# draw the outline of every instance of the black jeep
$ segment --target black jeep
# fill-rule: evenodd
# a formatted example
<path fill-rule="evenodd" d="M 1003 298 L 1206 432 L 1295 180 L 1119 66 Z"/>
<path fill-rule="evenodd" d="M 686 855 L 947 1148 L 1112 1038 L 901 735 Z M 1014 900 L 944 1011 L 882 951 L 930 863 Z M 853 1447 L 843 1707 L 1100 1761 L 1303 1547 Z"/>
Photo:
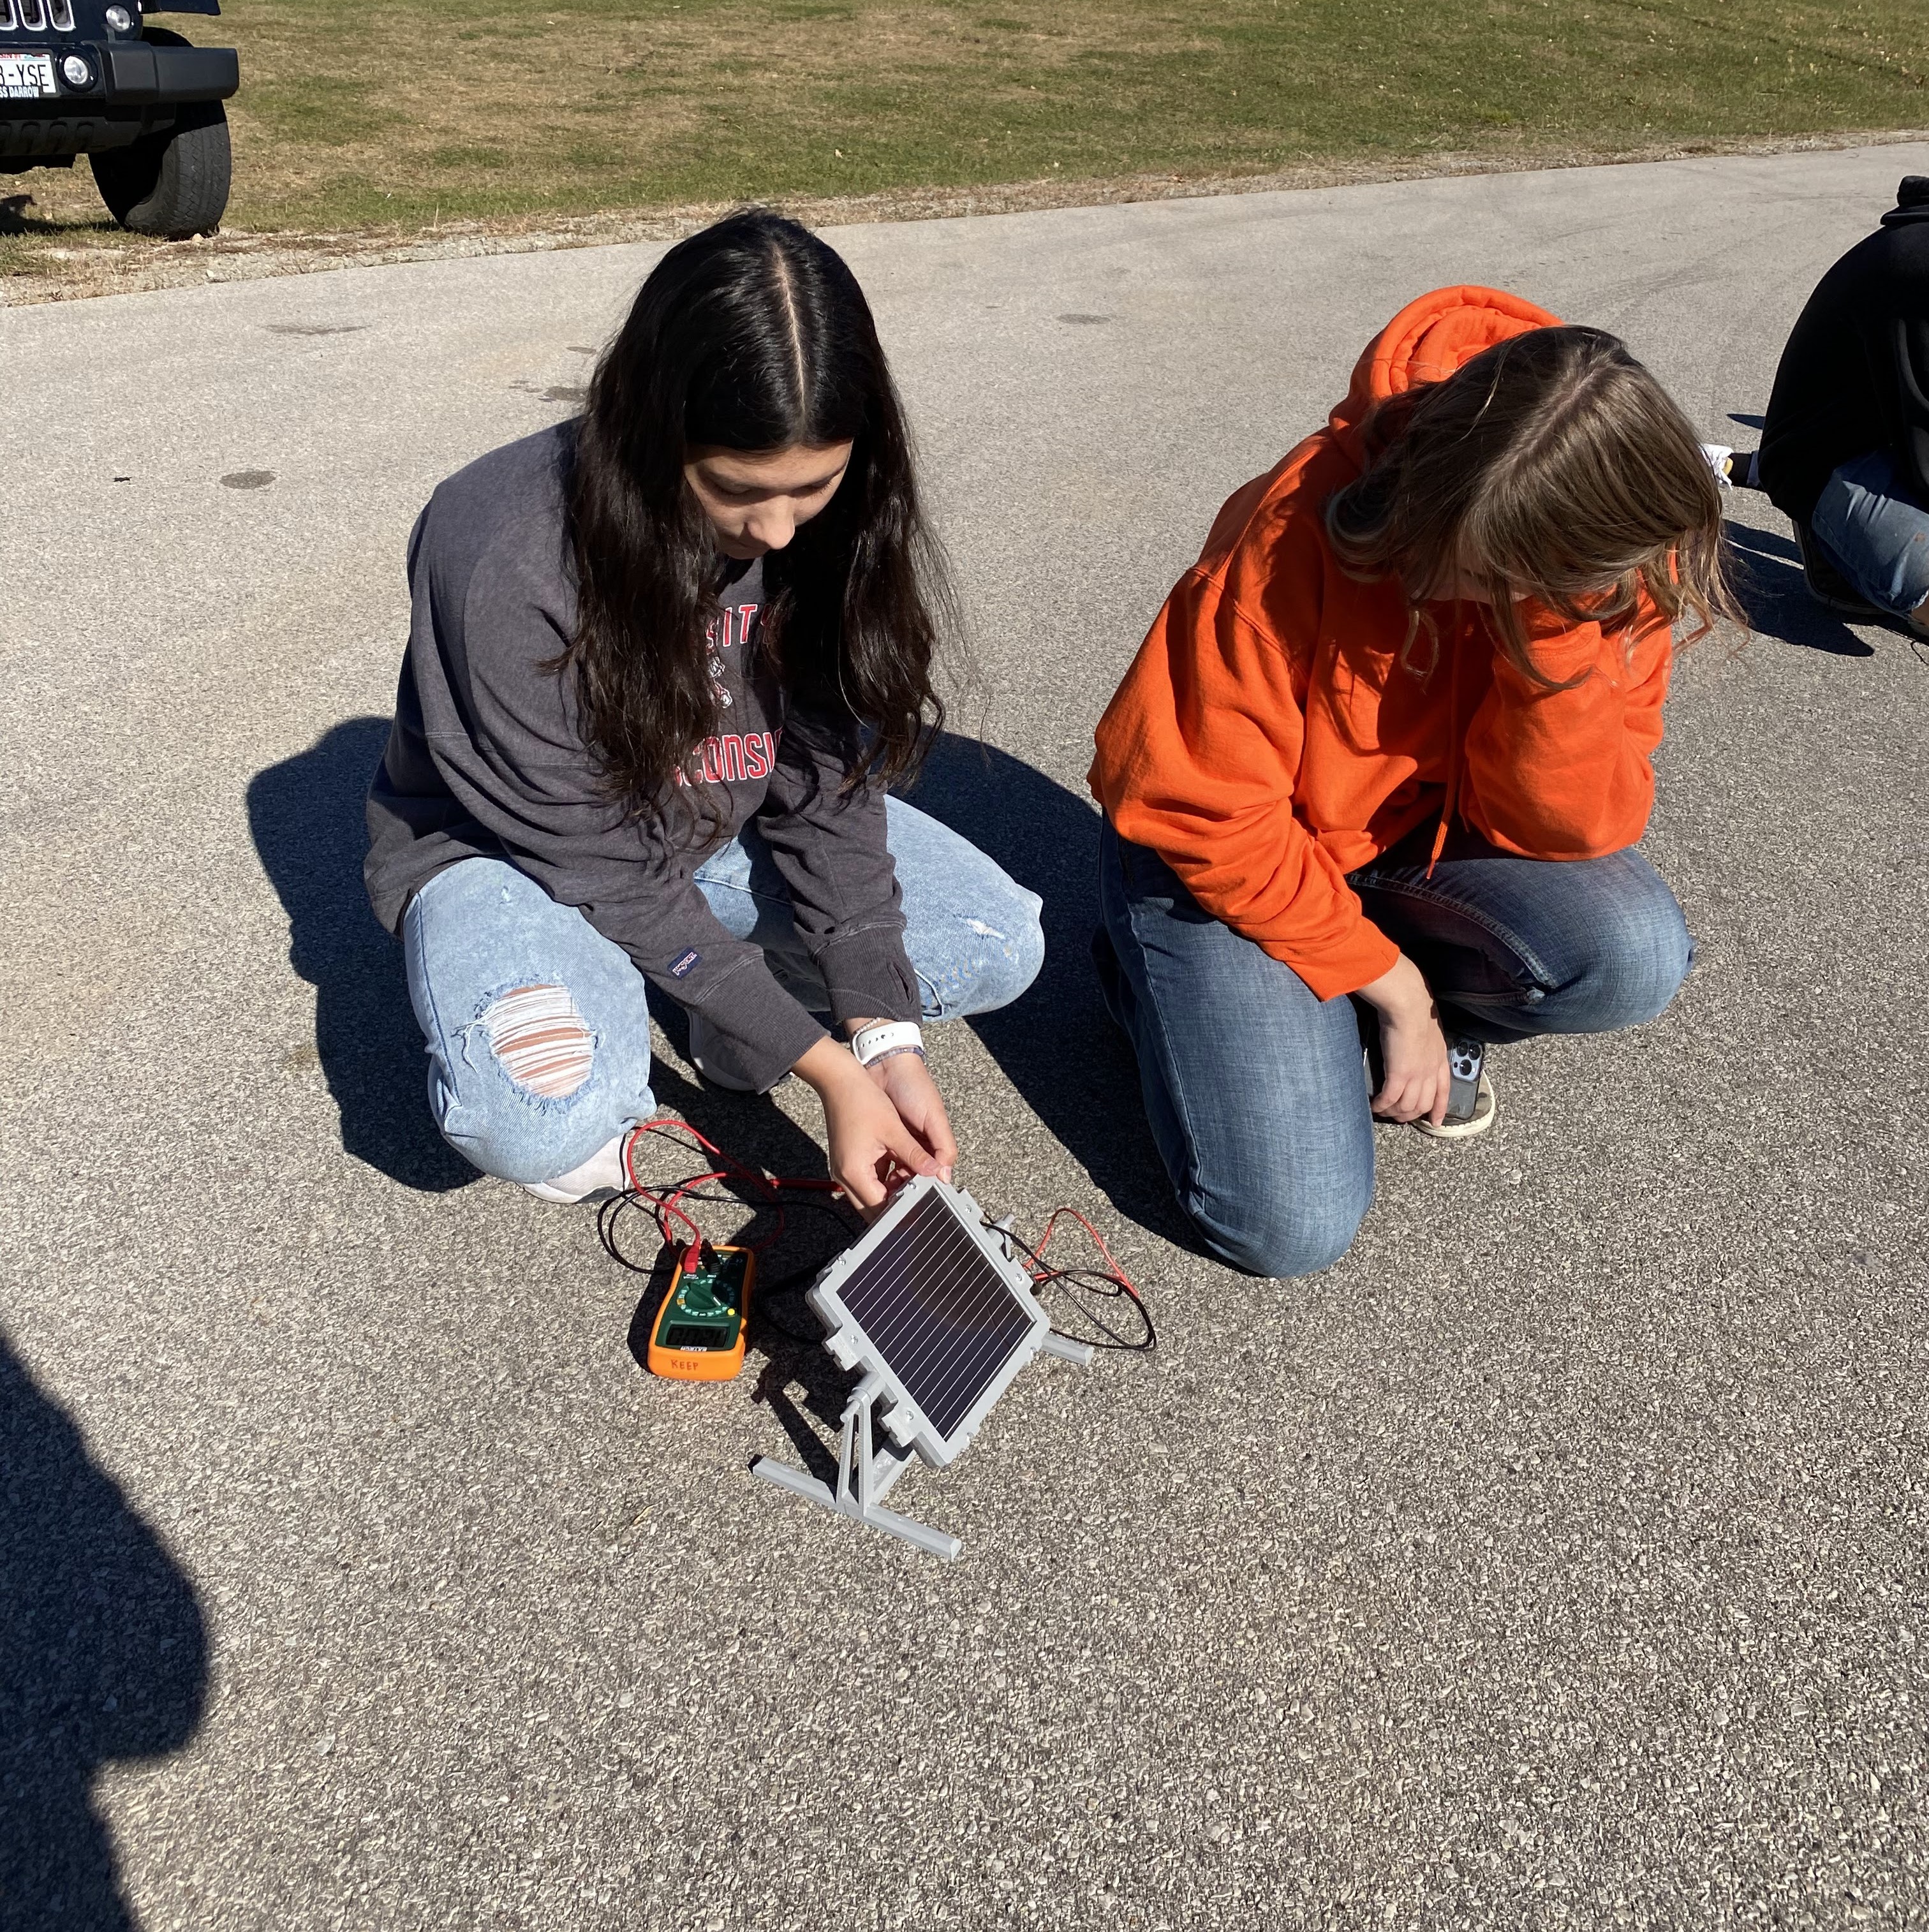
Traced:
<path fill-rule="evenodd" d="M 87 154 L 104 200 L 122 226 L 143 234 L 179 238 L 215 229 L 226 208 L 231 182 L 231 151 L 224 101 L 238 89 L 238 59 L 234 50 L 196 48 L 177 34 L 146 26 L 146 15 L 161 12 L 218 14 L 214 0 L 0 0 L 0 173 L 71 165 L 76 154 Z"/>

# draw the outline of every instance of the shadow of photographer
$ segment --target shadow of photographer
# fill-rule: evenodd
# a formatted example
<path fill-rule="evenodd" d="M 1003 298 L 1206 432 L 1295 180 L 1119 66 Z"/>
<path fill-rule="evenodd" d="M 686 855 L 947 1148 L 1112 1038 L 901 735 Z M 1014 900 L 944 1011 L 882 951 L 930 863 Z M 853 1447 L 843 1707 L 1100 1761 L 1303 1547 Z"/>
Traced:
<path fill-rule="evenodd" d="M 113 1846 L 91 1797 L 93 1783 L 104 1766 L 178 1751 L 193 1738 L 205 1708 L 209 1678 L 207 1632 L 192 1584 L 112 1480 L 94 1463 L 76 1425 L 38 1386 L 2 1336 L 0 1339 L 0 1922 L 40 1932 L 115 1932 L 135 1922 L 122 1896 Z"/>

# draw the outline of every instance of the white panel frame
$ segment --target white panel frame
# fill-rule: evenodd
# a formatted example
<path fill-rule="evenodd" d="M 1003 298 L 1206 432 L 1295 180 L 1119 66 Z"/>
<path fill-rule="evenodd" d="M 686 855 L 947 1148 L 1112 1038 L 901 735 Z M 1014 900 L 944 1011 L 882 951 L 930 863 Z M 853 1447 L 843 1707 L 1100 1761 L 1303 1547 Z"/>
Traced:
<path fill-rule="evenodd" d="M 1017 1375 L 1042 1348 L 1051 1333 L 1050 1318 L 1036 1297 L 1030 1276 L 1009 1255 L 970 1194 L 931 1177 L 916 1177 L 903 1186 L 862 1239 L 827 1267 L 806 1300 L 830 1331 L 825 1346 L 840 1365 L 873 1378 L 890 1406 L 884 1424 L 892 1438 L 915 1451 L 930 1467 L 946 1467 L 968 1446 L 986 1417 Z M 938 1432 L 841 1298 L 842 1286 L 922 1202 L 934 1193 L 959 1223 L 1025 1314 L 1030 1324 L 1008 1358 L 948 1437 Z"/>

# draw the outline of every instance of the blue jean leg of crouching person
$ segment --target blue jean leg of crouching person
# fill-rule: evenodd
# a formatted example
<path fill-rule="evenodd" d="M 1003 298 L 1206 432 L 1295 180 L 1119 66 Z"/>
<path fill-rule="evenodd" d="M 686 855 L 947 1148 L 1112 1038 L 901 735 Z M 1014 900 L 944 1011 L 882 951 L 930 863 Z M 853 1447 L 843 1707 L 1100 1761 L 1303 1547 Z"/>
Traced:
<path fill-rule="evenodd" d="M 1108 1009 L 1134 1044 L 1148 1122 L 1179 1202 L 1208 1250 L 1246 1272 L 1283 1278 L 1316 1272 L 1345 1254 L 1373 1196 L 1374 1153 L 1360 1011 L 1349 997 L 1320 1000 L 1292 970 L 1204 911 L 1158 855 L 1120 838 L 1108 824 L 1101 836 L 1100 922 L 1094 951 Z M 1693 950 L 1678 904 L 1651 865 L 1633 850 L 1574 862 L 1522 860 L 1460 833 L 1427 878 L 1424 853 L 1397 850 L 1352 878 L 1369 915 L 1426 974 L 1450 1030 L 1498 1042 L 1540 1034 L 1604 1032 L 1650 1019 L 1666 1006 L 1689 968 Z"/>
<path fill-rule="evenodd" d="M 468 859 L 436 875 L 410 902 L 402 930 L 410 997 L 428 1047 L 430 1108 L 445 1138 L 481 1171 L 520 1183 L 543 1182 L 578 1168 L 629 1124 L 653 1112 L 647 985 L 627 955 L 573 908 L 558 904 L 514 866 L 492 859 Z M 907 950 L 920 983 L 926 1020 L 940 1021 L 995 1010 L 1018 998 L 1036 976 L 1044 956 L 1039 899 L 959 836 L 896 799 L 889 800 L 889 836 L 902 895 Z M 699 868 L 694 879 L 726 930 L 763 946 L 780 981 L 821 1015 L 825 991 L 793 924 L 788 892 L 754 824 Z"/>
<path fill-rule="evenodd" d="M 1898 473 L 1888 452 L 1879 451 L 1843 464 L 1832 473 L 1816 504 L 1810 525 L 1837 567 L 1868 602 L 1892 616 L 1906 619 L 1929 602 L 1929 508 L 1917 502 Z"/>

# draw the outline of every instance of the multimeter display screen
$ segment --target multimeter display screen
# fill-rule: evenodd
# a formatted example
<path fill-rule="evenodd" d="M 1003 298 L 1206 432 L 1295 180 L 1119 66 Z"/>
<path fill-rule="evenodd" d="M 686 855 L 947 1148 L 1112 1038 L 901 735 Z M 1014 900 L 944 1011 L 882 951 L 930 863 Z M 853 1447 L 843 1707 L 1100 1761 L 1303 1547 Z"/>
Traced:
<path fill-rule="evenodd" d="M 726 1325 L 709 1326 L 686 1323 L 670 1323 L 664 1327 L 661 1338 L 662 1346 L 680 1350 L 728 1350 L 735 1344 L 735 1326 L 734 1322 Z"/>

